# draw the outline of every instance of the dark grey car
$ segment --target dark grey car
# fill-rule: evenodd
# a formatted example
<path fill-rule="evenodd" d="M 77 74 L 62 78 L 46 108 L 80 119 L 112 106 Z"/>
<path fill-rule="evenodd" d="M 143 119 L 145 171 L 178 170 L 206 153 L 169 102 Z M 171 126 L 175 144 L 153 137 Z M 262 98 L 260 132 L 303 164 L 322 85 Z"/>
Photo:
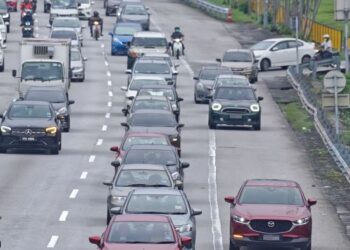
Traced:
<path fill-rule="evenodd" d="M 192 208 L 185 193 L 181 190 L 169 189 L 158 189 L 150 188 L 148 189 L 139 189 L 131 191 L 128 196 L 123 207 L 112 209 L 112 214 L 161 214 L 170 216 L 177 230 L 181 236 L 187 236 L 192 238 L 192 245 L 187 246 L 183 249 L 195 249 L 196 235 L 196 221 L 195 216 L 202 214 L 202 210 L 197 210 Z"/>
<path fill-rule="evenodd" d="M 121 6 L 121 8 L 120 13 L 118 10 L 117 17 L 117 22 L 136 22 L 141 24 L 144 31 L 145 30 L 149 30 L 150 28 L 150 14 L 148 11 L 148 9 L 144 4 L 140 3 L 127 3 Z"/>
<path fill-rule="evenodd" d="M 122 0 L 105 0 L 105 8 L 106 8 L 105 12 L 106 16 L 109 16 L 117 13 L 117 9 L 120 7 L 121 1 Z"/>

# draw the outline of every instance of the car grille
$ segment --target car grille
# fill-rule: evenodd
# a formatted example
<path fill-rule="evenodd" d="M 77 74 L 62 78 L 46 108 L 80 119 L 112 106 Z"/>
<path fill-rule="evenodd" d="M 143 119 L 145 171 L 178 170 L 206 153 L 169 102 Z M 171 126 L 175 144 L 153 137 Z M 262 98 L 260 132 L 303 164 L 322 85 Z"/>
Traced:
<path fill-rule="evenodd" d="M 250 113 L 250 110 L 246 108 L 225 108 L 221 111 L 225 113 L 236 114 L 246 114 Z"/>
<path fill-rule="evenodd" d="M 46 134 L 44 130 L 45 129 L 39 128 L 13 128 L 12 131 L 12 135 L 16 136 L 27 137 L 31 137 L 44 136 Z"/>
<path fill-rule="evenodd" d="M 264 233 L 280 233 L 289 231 L 292 227 L 292 223 L 291 221 L 279 220 L 254 220 L 250 221 L 250 227 L 255 231 L 256 231 Z"/>

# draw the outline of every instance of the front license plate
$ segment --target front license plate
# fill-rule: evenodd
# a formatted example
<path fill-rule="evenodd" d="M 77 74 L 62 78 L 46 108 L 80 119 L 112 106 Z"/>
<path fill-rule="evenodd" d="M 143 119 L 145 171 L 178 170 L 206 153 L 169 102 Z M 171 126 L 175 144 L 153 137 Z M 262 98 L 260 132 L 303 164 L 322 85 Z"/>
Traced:
<path fill-rule="evenodd" d="M 22 137 L 22 141 L 35 141 L 35 138 L 31 137 Z"/>
<path fill-rule="evenodd" d="M 242 115 L 240 114 L 230 114 L 229 118 L 230 116 L 230 119 L 242 119 Z"/>
<path fill-rule="evenodd" d="M 266 241 L 278 241 L 280 240 L 280 236 L 278 235 L 263 235 L 263 240 Z"/>

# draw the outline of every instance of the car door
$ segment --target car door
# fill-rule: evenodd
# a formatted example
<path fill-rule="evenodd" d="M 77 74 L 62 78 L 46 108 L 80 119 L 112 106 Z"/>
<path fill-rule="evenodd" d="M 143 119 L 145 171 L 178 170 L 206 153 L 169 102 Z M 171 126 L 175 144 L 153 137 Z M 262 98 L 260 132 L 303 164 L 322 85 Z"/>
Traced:
<path fill-rule="evenodd" d="M 271 66 L 273 67 L 276 66 L 281 66 L 285 65 L 286 61 L 288 61 L 286 53 L 288 50 L 288 41 L 281 41 L 276 44 L 271 48 L 270 53 Z"/>

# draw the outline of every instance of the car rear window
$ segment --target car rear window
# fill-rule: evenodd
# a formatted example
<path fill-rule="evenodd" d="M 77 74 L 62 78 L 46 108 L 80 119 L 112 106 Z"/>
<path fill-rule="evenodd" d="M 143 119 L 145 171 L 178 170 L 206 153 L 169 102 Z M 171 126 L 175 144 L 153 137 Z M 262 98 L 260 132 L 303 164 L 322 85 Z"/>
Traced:
<path fill-rule="evenodd" d="M 168 64 L 166 63 L 154 63 L 152 62 L 148 63 L 138 62 L 134 67 L 134 73 L 139 74 L 170 74 L 171 70 Z"/>
<path fill-rule="evenodd" d="M 132 106 L 132 112 L 134 112 L 141 109 L 148 109 L 165 110 L 172 111 L 168 104 L 167 100 L 135 100 Z"/>
<path fill-rule="evenodd" d="M 126 155 L 124 159 L 123 164 L 147 164 L 168 165 L 172 165 L 176 164 L 177 160 L 175 154 L 176 153 L 171 150 L 164 150 L 144 149 L 130 149 Z"/>
<path fill-rule="evenodd" d="M 167 85 L 167 82 L 163 79 L 133 79 L 131 83 L 129 89 L 132 90 L 138 90 L 144 86 L 157 85 Z"/>
<path fill-rule="evenodd" d="M 168 142 L 165 136 L 128 136 L 128 137 L 125 141 L 122 149 L 126 151 L 127 150 L 132 146 L 135 145 L 168 145 Z"/>
<path fill-rule="evenodd" d="M 131 169 L 129 170 L 123 170 L 119 173 L 115 186 L 121 187 L 136 186 L 158 186 L 171 187 L 171 182 L 169 178 L 169 176 L 166 171 L 141 169 Z"/>
<path fill-rule="evenodd" d="M 133 126 L 152 127 L 175 127 L 176 125 L 176 121 L 173 114 L 153 114 L 149 113 L 141 114 L 135 113 L 130 120 L 130 124 Z"/>
<path fill-rule="evenodd" d="M 242 52 L 237 51 L 233 52 L 227 52 L 224 54 L 223 61 L 226 62 L 252 62 L 252 58 L 250 53 L 246 52 Z"/>
<path fill-rule="evenodd" d="M 148 48 L 162 47 L 166 47 L 167 46 L 167 42 L 165 38 L 160 38 L 142 37 L 134 37 L 132 41 L 132 45 L 134 46 L 138 46 Z"/>
<path fill-rule="evenodd" d="M 239 201 L 240 204 L 269 204 L 292 205 L 300 205 L 300 206 L 304 204 L 303 199 L 301 193 L 299 189 L 295 187 L 285 187 L 253 186 L 245 186 L 240 196 Z"/>
<path fill-rule="evenodd" d="M 171 101 L 175 100 L 175 96 L 173 90 L 169 89 L 155 89 L 141 88 L 138 93 L 139 96 L 164 96 L 166 97 Z"/>
<path fill-rule="evenodd" d="M 199 78 L 203 80 L 215 80 L 216 77 L 221 74 L 233 74 L 231 70 L 229 69 L 225 70 L 211 69 L 210 70 L 206 69 L 207 70 L 201 70 L 200 75 L 199 73 Z"/>

